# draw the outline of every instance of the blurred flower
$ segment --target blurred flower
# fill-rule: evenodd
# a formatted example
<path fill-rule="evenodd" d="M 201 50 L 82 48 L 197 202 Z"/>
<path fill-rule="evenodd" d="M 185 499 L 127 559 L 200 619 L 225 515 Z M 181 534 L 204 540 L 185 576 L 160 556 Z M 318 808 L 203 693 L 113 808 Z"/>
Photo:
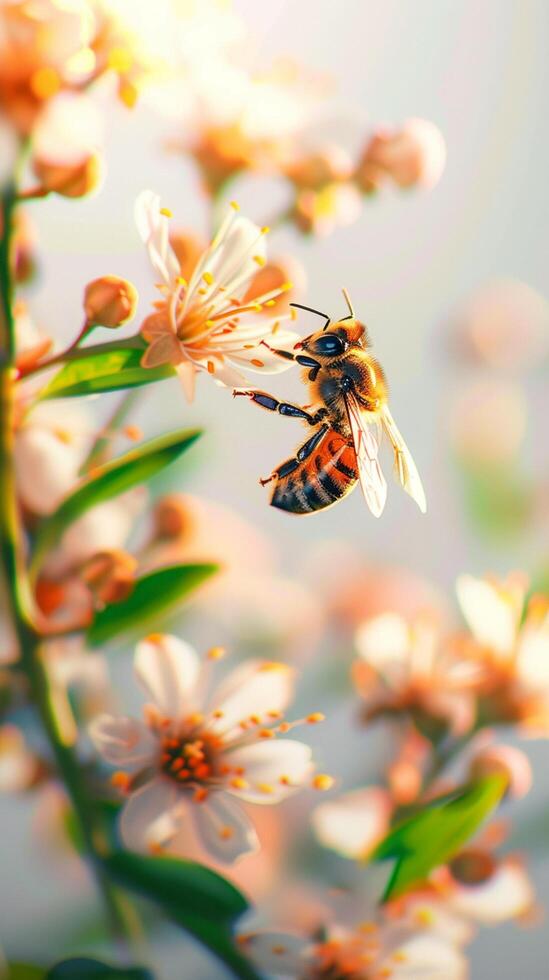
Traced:
<path fill-rule="evenodd" d="M 53 344 L 53 339 L 42 332 L 36 325 L 30 315 L 27 304 L 22 300 L 16 300 L 13 309 L 15 326 L 16 348 L 16 367 L 23 374 L 30 369 L 37 363 L 50 351 Z"/>
<path fill-rule="evenodd" d="M 406 188 L 418 185 L 429 188 L 434 187 L 441 178 L 446 162 L 446 149 L 443 137 L 439 130 L 433 123 L 426 120 L 413 118 L 408 120 L 400 130 L 379 129 L 371 138 L 364 151 L 356 171 L 355 178 L 359 186 L 366 192 L 376 191 L 387 180 L 393 180 L 399 187 Z"/>
<path fill-rule="evenodd" d="M 270 173 L 276 172 L 290 152 L 297 135 L 310 118 L 324 87 L 324 82 L 288 59 L 277 61 L 270 70 L 254 74 L 223 59 L 212 64 L 209 58 L 204 64 L 193 64 L 184 82 L 194 101 L 194 127 L 196 134 L 187 146 L 200 167 L 205 187 L 213 195 L 217 194 L 229 179 L 245 169 Z M 193 131 L 193 118 L 187 123 Z"/>
<path fill-rule="evenodd" d="M 508 785 L 507 792 L 512 798 L 522 798 L 530 791 L 532 784 L 532 771 L 530 763 L 525 753 L 515 747 L 502 745 L 489 745 L 481 748 L 473 754 L 470 764 L 470 779 L 475 780 L 495 774 L 502 774 L 506 777 Z"/>
<path fill-rule="evenodd" d="M 473 847 L 459 853 L 446 867 L 436 870 L 432 877 L 446 907 L 474 924 L 485 925 L 496 924 L 525 916 L 534 904 L 534 892 L 528 875 L 520 860 L 510 854 L 500 858 L 488 850 Z"/>
<path fill-rule="evenodd" d="M 293 693 L 293 673 L 286 665 L 253 660 L 242 663 L 222 682 L 215 695 L 206 698 L 205 687 L 210 659 L 215 661 L 222 652 L 215 648 L 203 664 L 188 645 L 173 636 L 153 635 L 138 645 L 135 660 L 136 675 L 155 702 L 145 710 L 145 724 L 127 717 L 100 716 L 90 728 L 94 744 L 107 761 L 126 770 L 114 780 L 130 794 L 121 816 L 121 833 L 127 847 L 139 850 L 158 847 L 173 840 L 184 820 L 191 817 L 204 847 L 217 859 L 231 863 L 258 846 L 253 825 L 234 800 L 260 804 L 278 803 L 301 785 L 312 774 L 311 750 L 299 741 L 275 738 L 293 726 L 279 720 Z"/>
<path fill-rule="evenodd" d="M 320 940 L 292 933 L 261 931 L 240 937 L 243 950 L 262 971 L 279 976 L 291 977 L 295 980 L 311 980 L 318 977 L 348 978 L 352 980 L 377 980 L 377 978 L 390 977 L 394 980 L 417 977 L 433 980 L 464 980 L 467 975 L 466 962 L 458 949 L 434 932 L 406 930 L 387 923 L 365 922 L 354 930 L 330 925 L 325 931 L 325 936 Z"/>
<path fill-rule="evenodd" d="M 546 299 L 527 284 L 518 280 L 499 280 L 481 286 L 459 311 L 456 320 L 457 339 L 464 353 L 489 368 L 517 372 L 537 363 L 546 355 L 549 347 L 549 307 Z"/>
<path fill-rule="evenodd" d="M 131 283 L 116 276 L 107 275 L 96 279 L 86 285 L 84 295 L 84 309 L 88 326 L 96 325 L 108 328 L 116 328 L 128 322 L 135 314 L 138 298 L 137 290 Z"/>
<path fill-rule="evenodd" d="M 527 419 L 527 407 L 524 393 L 521 388 L 509 382 L 491 378 L 477 381 L 461 387 L 459 394 L 454 401 L 450 423 L 452 440 L 459 455 L 467 462 L 481 467 L 508 462 L 515 456 L 525 435 Z M 475 424 L 471 426 L 471 418 L 475 419 Z"/>
<path fill-rule="evenodd" d="M 141 572 L 175 563 L 214 562 L 220 566 L 219 572 L 202 590 L 196 602 L 236 644 L 242 647 L 260 649 L 264 652 L 276 650 L 277 654 L 302 660 L 314 649 L 322 631 L 324 619 L 322 604 L 306 583 L 279 574 L 274 546 L 256 527 L 229 508 L 209 500 L 186 494 L 171 494 L 158 500 L 154 508 L 152 538 L 140 555 Z"/>
<path fill-rule="evenodd" d="M 261 312 L 263 305 L 271 303 L 284 290 L 279 288 L 256 298 L 252 304 L 244 304 L 240 298 L 244 287 L 265 261 L 264 232 L 252 222 L 237 215 L 233 207 L 211 244 L 202 255 L 188 282 L 180 274 L 179 263 L 169 242 L 167 217 L 158 197 L 147 190 L 139 196 L 136 206 L 136 219 L 140 235 L 146 246 L 164 298 L 157 303 L 157 311 L 146 318 L 140 330 L 149 344 L 142 361 L 144 367 L 173 364 L 189 400 L 193 397 L 196 373 L 207 372 L 220 384 L 235 387 L 242 386 L 247 380 L 237 369 L 244 368 L 266 373 L 277 373 L 291 365 L 262 345 L 262 341 L 277 332 L 281 321 L 260 317 L 247 327 L 241 324 L 241 314 Z M 295 342 L 297 335 L 282 330 L 277 336 L 277 346 L 287 346 Z"/>
<path fill-rule="evenodd" d="M 517 721 L 529 731 L 544 735 L 549 734 L 549 602 L 545 596 L 533 596 L 526 607 L 526 579 L 520 575 L 510 576 L 507 580 L 481 579 L 462 574 L 457 581 L 457 594 L 460 607 L 473 636 L 474 644 L 469 652 L 484 670 L 484 689 L 485 709 L 490 709 L 490 718 L 497 721 Z"/>
<path fill-rule="evenodd" d="M 102 712 L 112 710 L 113 703 L 112 692 L 106 659 L 102 653 L 87 649 L 83 636 L 68 636 L 46 642 L 43 647 L 43 653 L 51 683 L 51 690 L 59 725 L 66 744 L 75 744 L 79 734 L 69 696 L 76 699 L 79 720 L 84 724 L 88 723 Z"/>
<path fill-rule="evenodd" d="M 365 859 L 388 832 L 393 808 L 393 803 L 390 793 L 380 787 L 374 786 L 363 789 L 354 790 L 337 798 L 326 801 L 315 808 L 312 818 L 312 824 L 318 839 L 323 846 L 331 848 L 346 857 L 358 860 Z"/>
<path fill-rule="evenodd" d="M 36 272 L 36 259 L 35 254 L 37 238 L 36 229 L 27 211 L 19 206 L 15 212 L 13 222 L 12 239 L 14 255 L 14 276 L 17 284 L 26 284 L 32 280 Z"/>
<path fill-rule="evenodd" d="M 25 507 L 34 514 L 43 515 L 52 513 L 66 494 L 73 488 L 78 479 L 79 470 L 91 437 L 90 419 L 84 412 L 72 406 L 68 414 L 63 402 L 40 402 L 24 417 L 16 431 L 14 455 L 18 493 Z"/>
<path fill-rule="evenodd" d="M 309 189 L 300 190 L 296 197 L 292 213 L 292 219 L 299 230 L 306 234 L 315 234 L 321 237 L 327 236 L 339 227 L 345 227 L 351 224 L 358 218 L 362 207 L 360 195 L 352 183 L 329 183 L 317 191 Z"/>
<path fill-rule="evenodd" d="M 352 677 L 367 706 L 367 718 L 373 718 L 386 713 L 412 713 L 420 724 L 433 719 L 448 725 L 454 734 L 463 734 L 471 727 L 475 716 L 475 690 L 481 674 L 476 664 L 456 655 L 444 642 L 438 619 L 427 614 L 419 617 L 410 625 L 398 614 L 387 613 L 367 621 L 357 630 L 356 641 L 360 659 L 353 664 Z"/>
<path fill-rule="evenodd" d="M 66 197 L 81 197 L 95 190 L 99 184 L 101 172 L 101 162 L 100 153 L 103 136 L 102 119 L 98 109 L 89 97 L 82 94 L 64 92 L 52 99 L 42 113 L 35 127 L 33 137 L 33 169 L 40 182 L 40 192 L 54 192 Z"/>
<path fill-rule="evenodd" d="M 303 567 L 303 577 L 312 582 L 328 615 L 334 618 L 338 629 L 355 630 L 362 622 L 387 612 L 395 612 L 410 621 L 427 609 L 431 609 L 442 615 L 446 610 L 446 601 L 442 593 L 424 579 L 408 569 L 367 562 L 359 548 L 341 540 L 326 540 L 315 543 L 308 551 Z"/>
<path fill-rule="evenodd" d="M 121 549 L 96 552 L 83 566 L 81 572 L 82 578 L 94 597 L 96 607 L 101 608 L 108 604 L 120 602 L 128 598 L 134 588 L 137 565 L 137 559 Z"/>
<path fill-rule="evenodd" d="M 23 732 L 16 726 L 12 724 L 5 724 L 0 726 L 0 792 L 19 792 L 27 789 L 35 784 L 42 771 L 42 764 L 28 746 Z"/>
<path fill-rule="evenodd" d="M 8 0 L 0 6 L 0 107 L 9 117 L 13 125 L 24 135 L 29 133 L 44 105 L 65 86 L 80 83 L 90 77 L 94 64 L 86 55 L 94 32 L 94 17 L 91 6 L 86 0 Z"/>

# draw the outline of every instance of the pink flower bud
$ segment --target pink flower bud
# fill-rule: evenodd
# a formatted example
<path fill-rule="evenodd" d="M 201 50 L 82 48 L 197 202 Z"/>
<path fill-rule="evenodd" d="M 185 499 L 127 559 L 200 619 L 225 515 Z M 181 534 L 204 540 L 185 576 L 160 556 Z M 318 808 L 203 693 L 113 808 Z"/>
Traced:
<path fill-rule="evenodd" d="M 529 792 L 532 784 L 532 770 L 527 756 L 519 749 L 509 746 L 491 746 L 482 750 L 473 758 L 470 768 L 470 775 L 472 779 L 478 779 L 495 774 L 503 774 L 508 781 L 507 793 L 514 798 L 521 798 Z"/>
<path fill-rule="evenodd" d="M 101 326 L 109 328 L 116 328 L 124 324 L 135 315 L 138 297 L 137 291 L 131 283 L 118 277 L 106 275 L 92 281 L 86 286 L 84 297 L 84 308 L 87 320 L 88 326 Z"/>
<path fill-rule="evenodd" d="M 374 134 L 367 146 L 356 172 L 355 178 L 364 191 L 376 190 L 385 179 L 390 179 L 403 188 L 418 186 L 432 188 L 438 183 L 444 170 L 446 159 L 446 147 L 442 134 L 436 126 L 427 120 L 412 118 L 398 131 L 379 131 Z"/>

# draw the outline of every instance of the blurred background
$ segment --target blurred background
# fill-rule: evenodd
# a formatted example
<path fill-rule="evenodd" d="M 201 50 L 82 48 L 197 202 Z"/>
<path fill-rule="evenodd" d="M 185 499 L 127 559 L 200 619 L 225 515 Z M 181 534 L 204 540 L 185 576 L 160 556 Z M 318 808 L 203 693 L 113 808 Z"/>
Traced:
<path fill-rule="evenodd" d="M 290 56 L 327 78 L 327 95 L 313 127 L 353 150 L 379 125 L 397 126 L 412 116 L 434 121 L 445 138 L 448 162 L 440 182 L 430 191 L 387 187 L 366 203 L 356 221 L 325 236 L 304 237 L 291 226 L 272 229 L 269 254 L 294 256 L 304 267 L 307 281 L 299 300 L 336 318 L 344 314 L 341 286 L 347 287 L 388 377 L 392 410 L 418 465 L 428 497 L 426 517 L 394 484 L 382 520 L 371 517 L 359 492 L 327 512 L 303 520 L 272 509 L 258 480 L 291 455 L 302 434 L 294 422 L 260 411 L 212 385 L 198 383 L 195 404 L 186 405 L 176 380 L 145 389 L 134 419 L 148 435 L 182 425 L 205 427 L 206 435 L 181 480 L 175 470 L 160 488 L 194 494 L 235 511 L 265 537 L 278 582 L 267 613 L 278 630 L 277 597 L 286 605 L 288 656 L 308 659 L 307 687 L 299 695 L 304 707 L 325 710 L 329 720 L 315 738 L 324 769 L 340 773 L 349 785 L 375 776 L 383 741 L 374 730 L 366 735 L 356 726 L 356 708 L 337 696 L 336 676 L 343 692 L 350 651 L 347 639 L 335 632 L 318 641 L 319 624 L 341 582 L 350 578 L 354 562 L 364 571 L 382 566 L 387 577 L 413 572 L 415 587 L 443 595 L 451 609 L 456 574 L 526 570 L 537 584 L 548 583 L 548 523 L 547 362 L 549 323 L 547 296 L 549 140 L 544 122 L 548 81 L 549 9 L 544 0 L 422 1 L 419 5 L 397 0 L 308 0 L 262 4 L 237 0 L 234 7 L 249 31 L 248 57 L 259 70 L 279 55 Z M 143 317 L 155 293 L 152 278 L 133 221 L 134 198 L 146 186 L 158 192 L 179 226 L 207 238 L 210 214 L 193 161 L 166 148 L 174 138 L 174 122 L 145 99 L 133 113 L 108 103 L 106 129 L 106 175 L 100 193 L 76 204 L 56 196 L 30 207 L 41 245 L 40 269 L 28 297 L 35 321 L 58 338 L 71 339 L 80 322 L 82 286 L 93 277 L 113 273 L 137 284 Z M 38 824 L 47 833 L 48 815 L 26 798 L 4 796 L 2 802 L 4 898 L 0 915 L 0 942 L 13 957 L 51 959 L 62 944 L 92 934 L 94 901 L 85 878 L 68 863 L 42 857 L 30 831 Z M 472 978 L 542 977 L 547 969 L 544 930 L 513 927 L 483 930 L 471 948 Z M 229 197 L 237 199 L 243 212 L 263 225 L 284 206 L 285 189 L 276 178 L 245 175 L 232 183 Z M 536 769 L 535 791 L 519 805 L 520 847 L 541 832 L 539 815 L 549 804 L 545 742 L 527 748 Z M 208 617 L 188 615 L 184 635 L 200 644 L 230 643 L 236 599 L 229 597 Z M 155 948 L 168 978 L 180 976 L 182 939 L 166 933 Z M 257 385 L 291 402 L 304 400 L 299 375 L 291 371 Z M 542 904 L 549 900 L 549 860 L 538 850 L 532 871 Z M 184 976 L 214 978 L 217 967 L 197 951 Z M 122 691 L 129 675 L 129 654 L 122 651 L 111 664 Z M 317 328 L 315 319 L 303 313 L 297 328 L 305 333 Z M 67 914 L 67 893 L 75 900 Z"/>

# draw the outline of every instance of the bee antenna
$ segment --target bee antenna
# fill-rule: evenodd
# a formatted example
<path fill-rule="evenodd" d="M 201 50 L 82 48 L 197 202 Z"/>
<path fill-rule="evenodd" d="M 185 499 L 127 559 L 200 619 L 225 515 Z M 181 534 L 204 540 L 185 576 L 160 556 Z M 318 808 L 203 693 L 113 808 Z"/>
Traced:
<path fill-rule="evenodd" d="M 350 314 L 350 318 L 355 319 L 355 315 L 352 303 L 348 292 L 346 288 L 342 288 L 342 292 L 349 310 Z"/>
<path fill-rule="evenodd" d="M 330 317 L 326 314 L 322 312 L 312 308 L 296 303 L 289 303 L 290 307 L 296 308 L 313 313 L 320 316 L 325 318 L 326 322 L 323 328 L 325 330 L 331 322 Z"/>

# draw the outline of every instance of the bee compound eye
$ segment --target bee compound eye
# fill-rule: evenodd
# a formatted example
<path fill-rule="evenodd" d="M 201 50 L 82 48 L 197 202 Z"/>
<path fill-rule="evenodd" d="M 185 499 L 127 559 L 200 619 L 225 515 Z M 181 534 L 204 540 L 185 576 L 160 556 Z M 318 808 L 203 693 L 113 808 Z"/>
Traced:
<path fill-rule="evenodd" d="M 314 348 L 314 352 L 318 354 L 332 356 L 340 354 L 344 352 L 345 346 L 343 341 L 338 335 L 326 333 L 315 341 Z"/>

